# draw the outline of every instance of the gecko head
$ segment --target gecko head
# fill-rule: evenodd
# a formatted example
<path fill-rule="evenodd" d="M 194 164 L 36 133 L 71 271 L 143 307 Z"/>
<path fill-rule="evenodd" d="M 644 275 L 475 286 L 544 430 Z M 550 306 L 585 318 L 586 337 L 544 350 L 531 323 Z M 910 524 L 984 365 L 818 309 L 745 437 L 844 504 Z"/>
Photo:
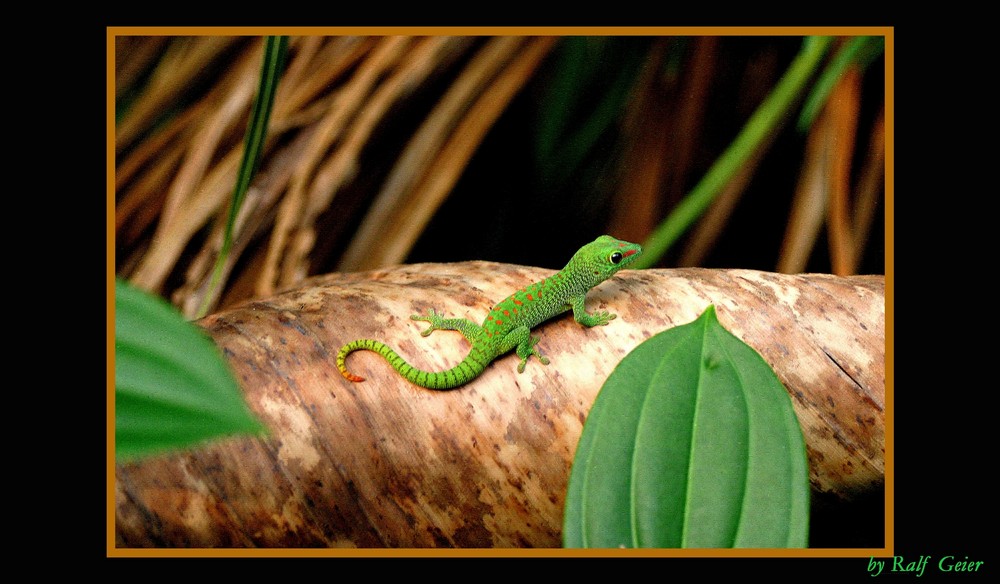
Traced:
<path fill-rule="evenodd" d="M 602 235 L 592 242 L 587 244 L 577 251 L 569 263 L 574 266 L 576 272 L 586 278 L 592 286 L 609 278 L 621 269 L 627 266 L 642 254 L 642 249 L 640 245 L 620 240 L 607 235 Z"/>

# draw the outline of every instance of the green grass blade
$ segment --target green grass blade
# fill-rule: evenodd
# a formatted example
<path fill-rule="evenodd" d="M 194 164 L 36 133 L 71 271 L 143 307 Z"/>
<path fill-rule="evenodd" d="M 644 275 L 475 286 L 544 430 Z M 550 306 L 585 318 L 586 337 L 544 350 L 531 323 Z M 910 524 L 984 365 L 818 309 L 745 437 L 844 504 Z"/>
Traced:
<path fill-rule="evenodd" d="M 797 124 L 797 129 L 802 132 L 807 131 L 826 102 L 837 81 L 849 66 L 856 63 L 864 69 L 879 55 L 884 51 L 884 37 L 861 36 L 851 38 L 835 56 L 817 80 L 803 105 Z"/>
<path fill-rule="evenodd" d="M 564 515 L 563 539 L 565 547 L 684 547 L 707 548 L 756 547 L 767 548 L 804 547 L 808 540 L 808 469 L 803 436 L 786 390 L 759 354 L 721 327 L 711 306 L 696 321 L 664 331 L 641 344 L 620 363 L 605 384 L 592 407 L 579 442 L 569 482 Z"/>
<path fill-rule="evenodd" d="M 540 102 L 535 142 L 535 161 L 541 173 L 542 181 L 550 191 L 561 188 L 572 175 L 578 171 L 601 138 L 623 113 L 624 106 L 639 74 L 646 52 L 645 45 L 631 40 L 621 43 L 615 38 L 567 37 L 562 40 L 556 55 L 553 78 Z M 594 88 L 595 80 L 601 77 L 607 62 L 613 62 L 618 66 L 608 85 Z M 596 91 L 600 93 L 595 98 L 592 94 Z"/>
<path fill-rule="evenodd" d="M 283 68 L 288 42 L 288 36 L 271 36 L 265 38 L 264 53 L 258 90 L 249 120 L 244 142 L 244 151 L 228 213 L 222 248 L 215 264 L 208 292 L 205 296 L 197 314 L 198 319 L 205 315 L 213 299 L 217 296 L 223 270 L 231 248 L 235 221 L 243 202 L 253 176 L 259 164 L 263 151 L 274 98 Z"/>
<path fill-rule="evenodd" d="M 245 404 L 241 390 L 214 343 L 196 326 L 188 322 L 166 302 L 116 279 L 115 288 L 115 436 L 116 458 L 123 461 L 171 449 L 189 447 L 210 439 L 238 433 L 259 433 L 266 430 Z"/>
<path fill-rule="evenodd" d="M 580 97 L 579 88 L 587 77 L 587 65 L 594 62 L 589 56 L 588 46 L 592 41 L 586 37 L 571 36 L 560 39 L 558 47 L 554 52 L 553 74 L 539 103 L 539 113 L 537 121 L 534 147 L 536 162 L 540 164 L 549 159 L 557 149 L 570 122 L 571 116 Z"/>
<path fill-rule="evenodd" d="M 732 143 L 707 172 L 699 182 L 643 244 L 644 252 L 630 267 L 634 269 L 648 268 L 656 264 L 676 240 L 692 226 L 743 165 L 761 145 L 796 102 L 816 69 L 831 40 L 829 37 L 806 37 L 802 48 L 782 78 L 764 101 L 758 108 Z"/>

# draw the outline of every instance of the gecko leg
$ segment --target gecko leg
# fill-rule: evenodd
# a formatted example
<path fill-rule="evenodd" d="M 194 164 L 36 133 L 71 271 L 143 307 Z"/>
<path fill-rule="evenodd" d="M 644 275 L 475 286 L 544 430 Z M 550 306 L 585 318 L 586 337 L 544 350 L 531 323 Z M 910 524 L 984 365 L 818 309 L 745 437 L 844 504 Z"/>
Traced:
<path fill-rule="evenodd" d="M 523 373 L 527 362 L 531 356 L 535 356 L 544 365 L 549 364 L 549 359 L 542 355 L 541 352 L 534 346 L 540 341 L 539 337 L 531 336 L 529 327 L 523 326 L 519 326 L 511 331 L 505 336 L 497 354 L 502 354 L 514 348 L 518 356 L 521 360 L 517 369 L 519 373 Z"/>
<path fill-rule="evenodd" d="M 433 309 L 429 309 L 427 316 L 423 316 L 416 314 L 410 316 L 412 320 L 429 322 L 431 326 L 420 333 L 425 337 L 430 335 L 434 330 L 452 330 L 460 332 L 471 342 L 473 341 L 481 334 L 482 330 L 479 325 L 466 319 L 457 318 L 445 319 Z"/>

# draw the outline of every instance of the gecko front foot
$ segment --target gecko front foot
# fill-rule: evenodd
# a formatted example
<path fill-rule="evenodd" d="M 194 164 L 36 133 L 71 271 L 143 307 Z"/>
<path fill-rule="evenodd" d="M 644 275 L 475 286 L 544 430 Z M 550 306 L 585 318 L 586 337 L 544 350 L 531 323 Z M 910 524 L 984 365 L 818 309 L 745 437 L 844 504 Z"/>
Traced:
<path fill-rule="evenodd" d="M 608 325 L 611 320 L 615 319 L 617 315 L 606 311 L 602 311 L 591 314 L 588 314 L 583 318 L 579 320 L 580 323 L 588 327 Z"/>

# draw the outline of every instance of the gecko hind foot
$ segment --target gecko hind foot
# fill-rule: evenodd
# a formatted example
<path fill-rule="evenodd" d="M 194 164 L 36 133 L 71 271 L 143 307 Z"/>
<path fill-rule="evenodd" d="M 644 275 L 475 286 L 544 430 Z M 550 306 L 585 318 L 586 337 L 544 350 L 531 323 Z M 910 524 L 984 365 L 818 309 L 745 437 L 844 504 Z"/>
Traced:
<path fill-rule="evenodd" d="M 429 327 L 420 333 L 424 337 L 429 336 L 434 330 L 443 330 L 442 325 L 444 320 L 442 315 L 438 314 L 434 309 L 429 309 L 427 316 L 416 314 L 411 315 L 410 319 L 417 321 L 425 321 L 430 323 Z"/>
<path fill-rule="evenodd" d="M 518 373 L 523 373 L 525 369 L 527 361 L 531 356 L 535 356 L 543 365 L 547 365 L 550 363 L 549 359 L 541 354 L 541 353 L 535 346 L 541 338 L 536 336 L 531 336 L 528 346 L 527 354 L 523 356 L 521 350 L 518 351 L 518 355 L 522 358 L 517 369 Z"/>

